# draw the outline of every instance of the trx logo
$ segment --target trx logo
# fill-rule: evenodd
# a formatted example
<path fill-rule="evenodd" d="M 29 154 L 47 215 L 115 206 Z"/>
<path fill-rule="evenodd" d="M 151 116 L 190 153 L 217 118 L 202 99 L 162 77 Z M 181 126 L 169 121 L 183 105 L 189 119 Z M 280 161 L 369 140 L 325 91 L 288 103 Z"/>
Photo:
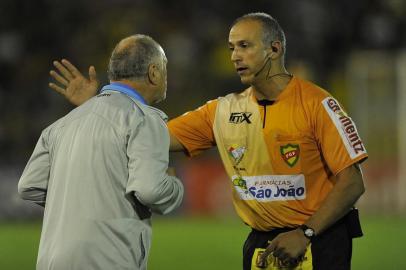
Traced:
<path fill-rule="evenodd" d="M 251 124 L 251 122 L 249 118 L 253 115 L 252 114 L 251 112 L 235 112 L 230 114 L 229 123 L 239 124 L 245 122 L 246 122 L 249 124 Z"/>
<path fill-rule="evenodd" d="M 337 128 L 351 157 L 351 158 L 355 158 L 357 156 L 366 152 L 365 148 L 359 136 L 355 125 L 351 118 L 343 111 L 337 101 L 333 98 L 330 97 L 323 100 L 323 104 L 336 127 Z"/>

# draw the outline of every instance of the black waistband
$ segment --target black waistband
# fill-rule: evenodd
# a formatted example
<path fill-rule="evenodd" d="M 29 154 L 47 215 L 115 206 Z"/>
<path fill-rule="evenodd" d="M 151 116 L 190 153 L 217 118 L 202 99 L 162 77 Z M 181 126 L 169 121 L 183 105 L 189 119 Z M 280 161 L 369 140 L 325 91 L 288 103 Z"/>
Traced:
<path fill-rule="evenodd" d="M 363 234 L 359 218 L 358 209 L 354 208 L 353 208 L 344 216 L 326 230 L 325 232 L 329 231 L 329 229 L 336 226 L 345 225 L 351 238 L 361 237 Z M 275 235 L 275 236 L 281 233 L 296 229 L 299 225 L 296 227 L 288 227 L 276 228 L 269 231 L 260 231 L 252 228 L 252 233 L 259 234 L 267 235 L 271 236 Z"/>

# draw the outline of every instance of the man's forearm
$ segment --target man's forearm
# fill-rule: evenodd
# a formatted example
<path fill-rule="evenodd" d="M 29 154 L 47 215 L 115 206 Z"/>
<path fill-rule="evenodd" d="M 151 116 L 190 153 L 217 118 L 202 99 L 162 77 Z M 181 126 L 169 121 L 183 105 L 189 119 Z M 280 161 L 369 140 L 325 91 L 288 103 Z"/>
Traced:
<path fill-rule="evenodd" d="M 365 191 L 361 170 L 359 165 L 354 165 L 345 169 L 337 175 L 337 182 L 318 210 L 304 223 L 315 230 L 316 235 L 321 233 L 347 213 Z"/>

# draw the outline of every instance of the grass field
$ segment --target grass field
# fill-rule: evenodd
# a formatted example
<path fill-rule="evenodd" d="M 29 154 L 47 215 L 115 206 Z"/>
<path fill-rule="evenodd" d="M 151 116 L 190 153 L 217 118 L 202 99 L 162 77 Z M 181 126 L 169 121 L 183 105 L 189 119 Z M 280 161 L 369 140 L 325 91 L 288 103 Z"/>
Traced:
<path fill-rule="evenodd" d="M 241 269 L 241 248 L 249 229 L 238 220 L 234 219 L 190 218 L 167 218 L 163 219 L 155 219 L 153 223 L 153 244 L 149 264 L 149 270 L 184 270 L 188 269 L 195 270 L 208 270 Z M 406 218 L 370 217 L 363 220 L 364 237 L 354 241 L 353 270 L 406 270 Z M 40 232 L 40 223 L 0 223 L 0 270 L 34 270 Z"/>

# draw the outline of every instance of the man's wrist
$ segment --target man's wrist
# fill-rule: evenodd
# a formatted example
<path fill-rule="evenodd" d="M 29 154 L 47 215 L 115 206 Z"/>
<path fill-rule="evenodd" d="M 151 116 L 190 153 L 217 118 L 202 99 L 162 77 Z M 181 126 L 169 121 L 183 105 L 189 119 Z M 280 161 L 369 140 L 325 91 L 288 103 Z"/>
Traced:
<path fill-rule="evenodd" d="M 299 226 L 299 228 L 303 233 L 303 235 L 311 241 L 313 240 L 316 235 L 315 230 L 312 228 L 304 224 L 303 224 Z"/>

